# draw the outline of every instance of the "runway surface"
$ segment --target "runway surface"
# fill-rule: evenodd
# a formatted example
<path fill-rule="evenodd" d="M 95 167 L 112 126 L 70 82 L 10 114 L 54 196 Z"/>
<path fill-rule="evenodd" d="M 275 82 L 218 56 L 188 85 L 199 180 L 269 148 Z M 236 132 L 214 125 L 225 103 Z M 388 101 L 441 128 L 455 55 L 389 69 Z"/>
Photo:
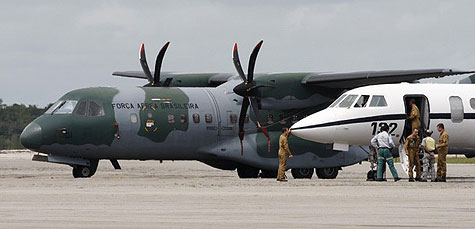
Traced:
<path fill-rule="evenodd" d="M 473 227 L 475 223 L 475 165 L 448 165 L 448 183 L 409 183 L 405 180 L 395 183 L 390 178 L 388 182 L 366 182 L 365 177 L 369 167 L 368 163 L 343 168 L 336 180 L 322 180 L 315 177 L 309 180 L 294 180 L 287 171 L 290 180 L 286 183 L 279 183 L 272 179 L 239 179 L 234 171 L 218 170 L 197 162 L 165 162 L 161 164 L 156 161 L 120 161 L 123 170 L 115 171 L 108 161 L 101 161 L 96 175 L 90 179 L 72 179 L 70 166 L 31 161 L 31 153 L 0 153 L 0 228 L 32 227 L 37 228 L 111 227 L 190 228 L 285 228 L 386 227 Z"/>

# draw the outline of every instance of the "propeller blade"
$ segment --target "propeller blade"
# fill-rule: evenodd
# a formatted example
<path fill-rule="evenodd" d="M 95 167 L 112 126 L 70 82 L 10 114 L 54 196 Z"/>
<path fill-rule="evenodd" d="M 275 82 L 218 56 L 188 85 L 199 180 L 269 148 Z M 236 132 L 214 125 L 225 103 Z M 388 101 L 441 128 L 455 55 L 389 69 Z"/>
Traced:
<path fill-rule="evenodd" d="M 261 130 L 267 138 L 268 142 L 268 152 L 270 152 L 270 136 L 267 129 L 261 125 L 260 121 L 258 121 L 262 118 L 260 118 L 260 114 L 258 108 L 257 99 L 253 97 L 250 98 L 251 106 L 256 117 L 256 121 L 257 125 Z"/>
<path fill-rule="evenodd" d="M 151 83 L 153 83 L 153 78 L 152 76 L 146 60 L 146 57 L 144 43 L 142 43 L 139 53 L 139 58 L 141 66 L 144 72 L 147 77 L 148 81 Z"/>
<path fill-rule="evenodd" d="M 155 66 L 154 77 L 152 85 L 159 86 L 161 86 L 160 79 L 160 72 L 163 59 L 166 51 L 170 43 L 171 42 L 167 42 L 161 49 L 158 54 L 156 60 Z"/>
<path fill-rule="evenodd" d="M 244 125 L 247 112 L 249 105 L 249 101 L 248 97 L 244 97 L 242 103 L 240 115 L 239 120 L 239 135 L 241 147 L 241 155 L 243 155 L 243 142 L 242 144 L 244 137 Z"/>
<path fill-rule="evenodd" d="M 253 81 L 253 77 L 255 65 L 258 53 L 263 43 L 263 40 L 261 40 L 256 46 L 251 54 L 249 61 L 248 70 L 247 83 L 251 82 Z"/>
<path fill-rule="evenodd" d="M 238 73 L 244 82 L 247 82 L 246 77 L 243 71 L 242 66 L 240 62 L 239 56 L 238 53 L 237 43 L 234 44 L 233 53 L 233 62 L 236 69 Z"/>

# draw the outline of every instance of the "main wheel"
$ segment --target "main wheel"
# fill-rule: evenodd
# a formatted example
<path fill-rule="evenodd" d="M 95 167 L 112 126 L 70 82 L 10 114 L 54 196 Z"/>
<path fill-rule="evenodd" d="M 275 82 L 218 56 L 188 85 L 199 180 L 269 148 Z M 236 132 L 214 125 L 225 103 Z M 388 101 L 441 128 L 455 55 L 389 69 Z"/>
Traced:
<path fill-rule="evenodd" d="M 259 173 L 259 169 L 250 166 L 242 165 L 240 166 L 238 166 L 237 169 L 238 176 L 241 178 L 257 178 Z"/>
<path fill-rule="evenodd" d="M 377 171 L 375 170 L 369 170 L 367 174 L 367 181 L 375 181 L 377 176 Z"/>
<path fill-rule="evenodd" d="M 316 172 L 317 177 L 321 179 L 334 179 L 337 177 L 339 169 L 338 167 L 333 167 L 329 168 L 318 168 L 315 170 Z"/>
<path fill-rule="evenodd" d="M 277 173 L 279 172 L 272 170 L 261 170 L 261 171 L 260 177 L 263 178 L 277 178 Z"/>
<path fill-rule="evenodd" d="M 73 166 L 73 168 L 72 173 L 74 178 L 88 178 L 94 175 L 97 169 L 98 165 L 98 160 L 90 160 L 90 166 L 83 166 L 77 165 Z"/>
<path fill-rule="evenodd" d="M 313 168 L 294 168 L 296 169 L 291 169 L 292 176 L 296 179 L 311 179 L 311 178 L 313 175 Z"/>

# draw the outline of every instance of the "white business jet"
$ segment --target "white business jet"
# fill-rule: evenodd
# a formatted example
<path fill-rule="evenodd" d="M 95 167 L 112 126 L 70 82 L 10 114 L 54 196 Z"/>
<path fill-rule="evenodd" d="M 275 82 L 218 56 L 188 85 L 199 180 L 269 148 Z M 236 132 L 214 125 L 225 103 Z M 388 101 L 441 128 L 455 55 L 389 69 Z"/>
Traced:
<path fill-rule="evenodd" d="M 438 137 L 436 125 L 443 122 L 449 135 L 449 153 L 464 153 L 468 155 L 475 153 L 475 84 L 417 84 L 401 83 L 360 87 L 346 92 L 334 101 L 328 108 L 304 118 L 292 126 L 292 134 L 304 139 L 317 142 L 332 144 L 334 150 L 347 151 L 350 145 L 363 146 L 369 146 L 371 138 L 378 133 L 381 126 L 386 123 L 390 128 L 389 132 L 393 138 L 394 143 L 399 146 L 399 151 L 405 172 L 407 172 L 407 159 L 401 145 L 410 133 L 411 123 L 406 119 L 410 111 L 409 102 L 413 98 L 421 113 L 421 122 L 423 130 L 429 129 L 434 131 L 433 137 L 436 141 Z"/>

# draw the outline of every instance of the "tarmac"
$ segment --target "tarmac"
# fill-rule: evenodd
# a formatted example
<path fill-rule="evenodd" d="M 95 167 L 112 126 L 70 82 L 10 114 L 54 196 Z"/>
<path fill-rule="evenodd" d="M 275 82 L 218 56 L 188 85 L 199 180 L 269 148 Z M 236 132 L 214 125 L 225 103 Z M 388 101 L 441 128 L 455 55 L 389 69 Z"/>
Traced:
<path fill-rule="evenodd" d="M 295 180 L 288 170 L 289 182 L 280 183 L 272 179 L 239 179 L 235 171 L 223 171 L 192 161 L 166 161 L 162 163 L 155 161 L 119 161 L 123 170 L 114 170 L 108 161 L 101 161 L 96 175 L 89 179 L 73 179 L 70 166 L 31 161 L 32 152 L 19 152 L 0 153 L 0 228 L 7 228 L 151 228 L 321 228 L 416 227 L 472 228 L 475 223 L 475 165 L 461 165 L 449 164 L 447 183 L 409 183 L 406 176 L 397 164 L 399 174 L 405 179 L 395 183 L 390 179 L 386 182 L 366 182 L 366 174 L 369 169 L 369 162 L 344 168 L 335 180 L 323 180 L 318 178 Z"/>

